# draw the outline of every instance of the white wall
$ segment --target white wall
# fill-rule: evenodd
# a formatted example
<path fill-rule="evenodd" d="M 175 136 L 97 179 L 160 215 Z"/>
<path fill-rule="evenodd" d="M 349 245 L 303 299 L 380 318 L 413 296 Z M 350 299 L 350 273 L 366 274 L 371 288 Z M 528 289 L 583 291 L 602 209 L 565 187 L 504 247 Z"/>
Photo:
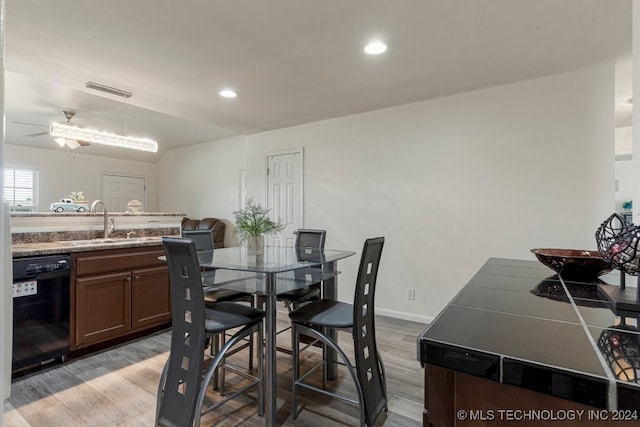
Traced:
<path fill-rule="evenodd" d="M 634 164 L 632 160 L 617 160 L 615 163 L 615 178 L 618 183 L 618 188 L 615 194 L 615 211 L 620 212 L 623 210 L 622 205 L 625 201 L 633 200 L 636 189 L 636 177 L 638 174 L 634 167 Z"/>
<path fill-rule="evenodd" d="M 240 170 L 246 169 L 246 137 L 241 136 L 169 151 L 158 163 L 158 186 L 161 190 L 158 195 L 159 211 L 178 211 L 186 213 L 188 217 L 199 219 L 206 217 L 213 217 L 223 220 L 227 225 L 225 232 L 225 244 L 229 246 L 238 243 L 232 229 L 232 212 L 240 207 Z"/>
<path fill-rule="evenodd" d="M 239 193 L 236 170 L 242 167 L 245 148 L 249 195 L 265 202 L 265 152 L 304 146 L 305 227 L 327 228 L 327 247 L 360 251 L 365 237 L 386 236 L 377 297 L 377 312 L 404 318 L 426 321 L 435 316 L 488 257 L 533 258 L 529 250 L 536 247 L 595 248 L 594 231 L 614 208 L 614 132 L 613 111 L 614 69 L 612 64 L 586 70 L 517 83 L 440 99 L 248 136 L 245 141 L 233 139 L 170 152 L 162 161 L 158 179 L 163 192 L 159 206 L 161 210 L 173 210 L 188 203 L 187 212 L 209 213 L 198 209 L 213 198 L 216 204 L 231 206 Z M 340 299 L 351 301 L 359 255 L 340 263 Z M 227 175 L 213 184 L 208 179 L 223 158 Z M 416 288 L 416 301 L 406 300 L 406 288 Z M 176 171 L 190 167 L 186 180 Z"/>
<path fill-rule="evenodd" d="M 75 153 L 75 158 L 69 157 L 66 151 L 31 148 L 10 144 L 5 144 L 5 165 L 9 167 L 20 167 L 37 168 L 39 192 L 38 211 L 48 211 L 50 203 L 68 195 L 73 191 L 83 191 L 85 198 L 90 201 L 102 198 L 102 179 L 101 174 L 106 173 L 124 174 L 128 175 L 146 177 L 147 187 L 147 202 L 143 209 L 150 212 L 157 211 L 157 185 L 156 174 L 157 166 L 151 163 L 107 158 Z"/>
<path fill-rule="evenodd" d="M 636 100 L 640 99 L 640 7 L 640 0 L 633 0 L 632 7 L 632 70 L 633 94 L 632 99 Z M 640 132 L 637 130 L 640 129 L 640 108 L 634 108 L 632 111 L 632 128 L 636 129 L 636 132 L 632 132 L 632 153 L 636 153 L 632 157 L 631 164 L 634 171 L 640 170 Z M 634 210 L 633 223 L 639 223 L 638 214 L 640 211 L 640 185 L 636 185 L 632 188 L 634 192 L 633 201 Z M 638 181 L 638 172 L 635 175 L 634 183 Z"/>

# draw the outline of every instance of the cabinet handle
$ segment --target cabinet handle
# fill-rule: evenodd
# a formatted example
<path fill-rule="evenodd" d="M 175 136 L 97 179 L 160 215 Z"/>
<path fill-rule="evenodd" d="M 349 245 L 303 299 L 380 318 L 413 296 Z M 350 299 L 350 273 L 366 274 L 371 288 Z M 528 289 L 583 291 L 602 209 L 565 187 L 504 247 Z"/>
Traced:
<path fill-rule="evenodd" d="M 131 283 L 131 277 L 127 277 L 125 280 L 126 282 Z"/>
<path fill-rule="evenodd" d="M 134 280 L 140 280 L 140 276 L 136 275 L 135 277 L 134 275 Z"/>

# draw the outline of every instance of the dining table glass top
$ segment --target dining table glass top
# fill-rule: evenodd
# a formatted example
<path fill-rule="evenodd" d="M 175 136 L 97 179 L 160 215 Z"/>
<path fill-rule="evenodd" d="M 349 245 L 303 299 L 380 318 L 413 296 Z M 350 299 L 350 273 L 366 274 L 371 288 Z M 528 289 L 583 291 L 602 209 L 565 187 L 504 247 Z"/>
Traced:
<path fill-rule="evenodd" d="M 280 246 L 265 246 L 263 255 L 248 255 L 246 248 L 242 247 L 221 248 L 213 250 L 198 251 L 199 262 L 202 267 L 214 269 L 223 269 L 259 273 L 281 273 L 329 263 L 352 256 L 356 252 L 326 249 L 322 250 L 306 248 L 299 248 Z"/>
<path fill-rule="evenodd" d="M 266 246 L 262 256 L 248 255 L 245 247 L 232 247 L 198 252 L 200 266 L 205 269 L 216 270 L 212 280 L 205 280 L 205 287 L 209 289 L 219 288 L 259 295 L 276 295 L 304 288 L 312 284 L 333 278 L 339 273 L 333 268 L 327 268 L 326 264 L 333 264 L 337 261 L 355 255 L 354 251 L 309 249 L 278 246 Z M 319 269 L 324 263 L 325 267 Z"/>

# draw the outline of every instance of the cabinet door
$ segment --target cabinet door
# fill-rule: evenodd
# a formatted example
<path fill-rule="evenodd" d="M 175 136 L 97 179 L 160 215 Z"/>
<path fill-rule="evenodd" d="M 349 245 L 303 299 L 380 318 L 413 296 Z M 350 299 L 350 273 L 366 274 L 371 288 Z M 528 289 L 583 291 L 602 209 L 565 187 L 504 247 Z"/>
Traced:
<path fill-rule="evenodd" d="M 166 266 L 134 270 L 132 272 L 133 281 L 132 284 L 132 326 L 134 330 L 142 329 L 171 321 L 171 295 L 168 270 Z"/>
<path fill-rule="evenodd" d="M 100 342 L 126 334 L 131 330 L 131 275 L 129 271 L 78 278 L 76 280 L 76 343 L 78 347 Z"/>

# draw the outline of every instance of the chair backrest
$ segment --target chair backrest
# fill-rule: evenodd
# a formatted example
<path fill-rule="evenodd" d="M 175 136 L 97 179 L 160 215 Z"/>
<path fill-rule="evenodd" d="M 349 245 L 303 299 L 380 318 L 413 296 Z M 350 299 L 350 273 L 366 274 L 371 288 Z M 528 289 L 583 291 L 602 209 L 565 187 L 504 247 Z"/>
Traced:
<path fill-rule="evenodd" d="M 199 229 L 197 230 L 182 230 L 182 237 L 190 239 L 195 243 L 196 249 L 197 251 L 206 250 L 214 250 L 214 245 L 213 234 L 212 230 L 207 230 Z"/>
<path fill-rule="evenodd" d="M 204 298 L 199 265 L 195 244 L 188 239 L 162 238 L 168 265 L 172 297 L 172 333 L 167 375 L 158 410 L 158 423 L 163 426 L 191 426 L 194 420 L 196 404 L 201 385 L 201 378 L 203 366 L 203 352 L 205 340 L 204 326 L 205 320 Z"/>
<path fill-rule="evenodd" d="M 297 231 L 295 245 L 296 248 L 308 248 L 323 250 L 325 242 L 326 234 L 326 230 L 308 229 L 298 229 Z"/>
<path fill-rule="evenodd" d="M 326 230 L 308 229 L 298 229 L 297 231 L 295 245 L 296 253 L 298 261 L 318 261 L 322 254 L 321 254 L 324 249 L 326 234 Z"/>
<path fill-rule="evenodd" d="M 357 278 L 354 302 L 354 323 L 353 334 L 357 376 L 362 387 L 365 411 L 367 419 L 367 425 L 371 425 L 386 405 L 386 393 L 381 364 L 376 343 L 374 309 L 377 275 L 384 242 L 384 237 L 380 237 L 365 240 Z"/>

